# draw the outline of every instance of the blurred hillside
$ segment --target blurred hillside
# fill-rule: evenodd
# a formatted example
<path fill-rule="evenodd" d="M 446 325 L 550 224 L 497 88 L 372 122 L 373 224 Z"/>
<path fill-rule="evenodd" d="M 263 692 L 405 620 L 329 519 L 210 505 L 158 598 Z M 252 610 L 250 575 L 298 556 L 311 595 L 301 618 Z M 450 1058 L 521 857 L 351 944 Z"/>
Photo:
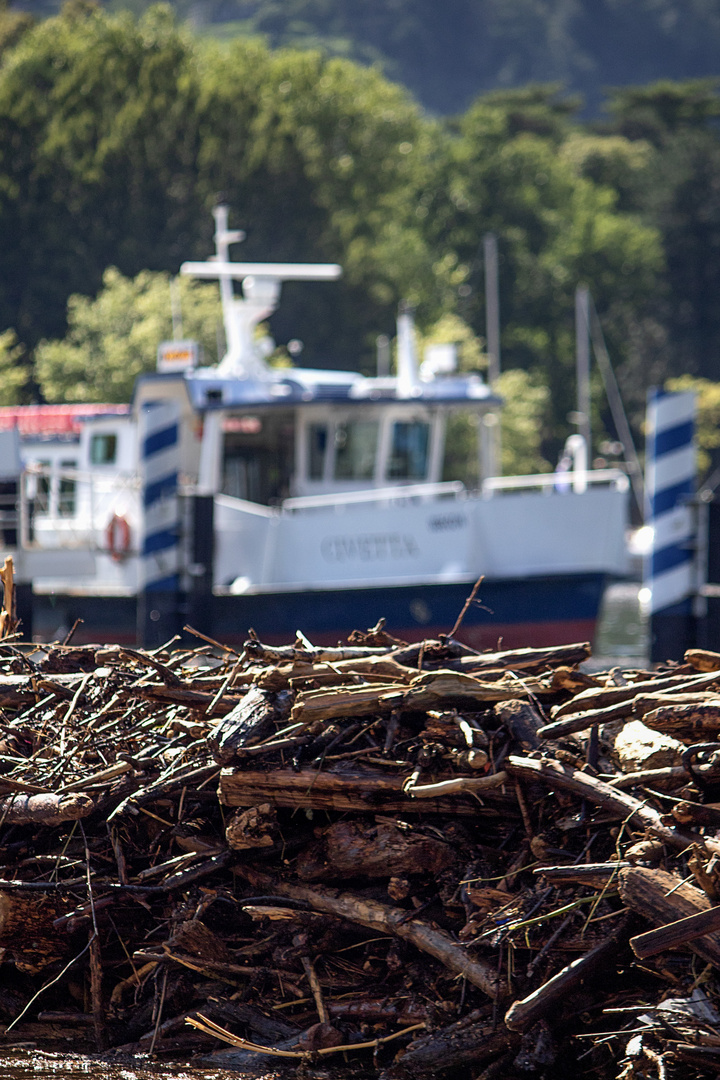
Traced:
<path fill-rule="evenodd" d="M 322 47 L 330 53 L 365 63 L 378 63 L 387 77 L 405 84 L 428 110 L 446 115 L 463 111 L 478 94 L 493 89 L 517 87 L 532 82 L 561 82 L 567 91 L 583 95 L 587 116 L 599 112 L 605 88 L 665 79 L 683 79 L 720 75 L 720 0 L 444 0 L 327 0 L 173 0 L 177 14 L 208 34 L 225 37 L 261 33 L 271 46 Z M 60 0 L 20 0 L 10 6 L 42 16 L 57 12 Z M 149 6 L 148 0 L 112 0 L 104 5 L 113 10 L 129 9 L 138 15 Z"/>

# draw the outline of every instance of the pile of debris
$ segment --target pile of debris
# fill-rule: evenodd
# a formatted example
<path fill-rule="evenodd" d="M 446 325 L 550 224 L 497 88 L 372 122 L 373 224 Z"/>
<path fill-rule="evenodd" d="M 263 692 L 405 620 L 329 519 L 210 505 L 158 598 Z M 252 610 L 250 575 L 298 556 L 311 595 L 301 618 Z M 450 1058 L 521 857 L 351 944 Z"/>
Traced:
<path fill-rule="evenodd" d="M 666 670 L 583 673 L 588 645 L 477 654 L 451 637 L 407 646 L 374 629 L 342 648 L 315 648 L 303 638 L 281 649 L 250 639 L 240 655 L 215 642 L 145 652 L 122 647 L 24 646 L 11 637 L 0 642 L 0 1020 L 0 1043 L 190 1057 L 247 1072 L 320 1061 L 337 1068 L 350 1062 L 387 1079 L 447 1074 L 477 1078 L 564 1075 L 614 1078 L 715 1075 L 720 1071 L 720 1017 L 716 1009 L 720 957 L 720 807 L 713 802 L 720 769 L 720 655 L 695 650 Z"/>

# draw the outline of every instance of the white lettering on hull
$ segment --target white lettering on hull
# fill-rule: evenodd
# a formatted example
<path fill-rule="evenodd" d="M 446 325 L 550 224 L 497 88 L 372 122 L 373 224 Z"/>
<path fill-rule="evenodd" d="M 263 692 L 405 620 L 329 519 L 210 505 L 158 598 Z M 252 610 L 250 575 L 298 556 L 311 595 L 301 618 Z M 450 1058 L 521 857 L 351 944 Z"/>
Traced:
<path fill-rule="evenodd" d="M 321 542 L 320 548 L 322 556 L 327 562 L 340 563 L 355 561 L 369 562 L 418 558 L 421 554 L 419 546 L 412 535 L 396 533 L 383 533 L 381 534 L 366 534 L 355 536 L 341 536 L 325 537 Z"/>

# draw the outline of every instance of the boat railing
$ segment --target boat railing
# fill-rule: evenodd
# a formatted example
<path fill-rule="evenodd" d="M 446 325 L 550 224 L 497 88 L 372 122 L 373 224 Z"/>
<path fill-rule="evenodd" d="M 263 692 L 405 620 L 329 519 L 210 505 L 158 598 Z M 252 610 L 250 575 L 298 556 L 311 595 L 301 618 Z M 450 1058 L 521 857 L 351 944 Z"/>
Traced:
<path fill-rule="evenodd" d="M 118 495 L 126 491 L 131 502 L 136 499 L 141 486 L 141 479 L 136 473 L 114 472 L 105 475 L 72 467 L 31 463 L 22 473 L 20 486 L 19 517 L 22 548 L 28 549 L 50 547 L 76 547 L 88 544 L 94 549 L 104 547 L 104 534 Z"/>
<path fill-rule="evenodd" d="M 628 491 L 630 482 L 627 474 L 618 469 L 599 469 L 597 470 L 577 470 L 540 474 L 485 478 L 482 484 L 482 496 L 487 499 L 499 494 L 515 491 L 538 489 L 548 494 L 555 493 L 563 494 L 570 493 L 582 494 L 591 486 L 600 486 L 609 487 L 619 491 Z"/>
<path fill-rule="evenodd" d="M 281 513 L 290 514 L 300 511 L 328 508 L 342 509 L 347 506 L 375 503 L 393 504 L 412 500 L 422 502 L 433 501 L 437 499 L 450 499 L 459 500 L 467 497 L 467 490 L 462 482 L 458 481 L 442 482 L 392 486 L 356 491 L 347 491 L 320 495 L 295 497 L 284 500 L 281 506 Z"/>

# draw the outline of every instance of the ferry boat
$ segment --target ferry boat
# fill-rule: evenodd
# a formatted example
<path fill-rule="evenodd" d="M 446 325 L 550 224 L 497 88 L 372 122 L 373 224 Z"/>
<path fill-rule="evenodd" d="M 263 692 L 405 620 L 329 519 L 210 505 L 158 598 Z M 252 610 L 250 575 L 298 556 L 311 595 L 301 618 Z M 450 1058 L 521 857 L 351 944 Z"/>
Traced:
<path fill-rule="evenodd" d="M 339 266 L 232 262 L 228 247 L 241 237 L 228 229 L 227 208 L 215 209 L 216 254 L 206 262 L 183 264 L 182 273 L 219 280 L 228 352 L 216 367 L 197 367 L 192 343 L 173 342 L 163 350 L 157 371 L 139 377 L 129 405 L 42 405 L 0 409 L 0 557 L 13 556 L 24 631 L 40 641 L 103 642 L 161 644 L 185 626 L 231 645 L 242 643 L 251 628 L 264 642 L 288 642 L 300 629 L 313 644 L 334 644 L 353 630 L 365 631 L 384 619 L 386 631 L 405 642 L 449 632 L 475 582 L 482 577 L 476 600 L 463 616 L 462 639 L 476 649 L 592 640 L 605 581 L 624 572 L 629 480 L 618 470 L 588 470 L 582 437 L 568 440 L 574 464 L 570 472 L 506 477 L 496 475 L 493 450 L 502 403 L 479 375 L 455 371 L 450 345 L 418 360 L 410 311 L 398 316 L 397 374 L 369 377 L 355 372 L 272 367 L 255 328 L 275 310 L 284 280 L 330 280 L 340 275 Z"/>

